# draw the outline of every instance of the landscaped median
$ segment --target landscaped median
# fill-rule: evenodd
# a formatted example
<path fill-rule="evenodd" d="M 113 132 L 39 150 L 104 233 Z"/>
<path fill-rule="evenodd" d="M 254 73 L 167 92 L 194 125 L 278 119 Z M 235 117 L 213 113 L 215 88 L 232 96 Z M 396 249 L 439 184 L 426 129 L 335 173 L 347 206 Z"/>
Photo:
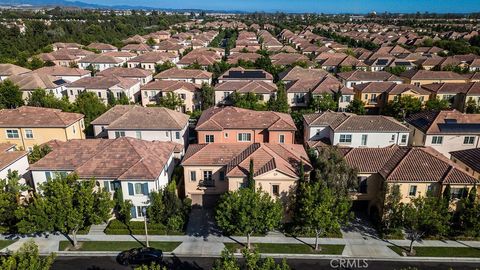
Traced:
<path fill-rule="evenodd" d="M 6 247 L 7 247 L 17 241 L 15 240 L 0 240 L 0 250 Z"/>
<path fill-rule="evenodd" d="M 321 250 L 317 251 L 311 246 L 306 244 L 288 244 L 266 243 L 252 243 L 252 245 L 259 253 L 282 254 L 322 254 L 337 255 L 341 255 L 345 246 L 343 245 L 321 245 Z M 236 252 L 244 248 L 245 246 L 241 244 L 237 243 L 224 243 L 227 249 L 232 252 Z"/>
<path fill-rule="evenodd" d="M 143 243 L 140 243 L 136 241 L 90 241 L 78 242 L 78 247 L 74 249 L 70 241 L 59 241 L 59 251 L 121 251 L 128 250 L 133 248 L 144 247 Z M 149 246 L 158 249 L 162 250 L 164 252 L 171 252 L 182 243 L 180 242 L 163 242 L 155 241 L 153 242 L 149 242 Z"/>
<path fill-rule="evenodd" d="M 427 247 L 421 246 L 423 247 L 414 247 L 415 253 L 414 257 L 476 257 L 480 257 L 480 248 L 468 247 Z M 402 256 L 404 253 L 408 253 L 408 247 L 393 246 L 389 246 L 389 248 L 398 254 Z"/>

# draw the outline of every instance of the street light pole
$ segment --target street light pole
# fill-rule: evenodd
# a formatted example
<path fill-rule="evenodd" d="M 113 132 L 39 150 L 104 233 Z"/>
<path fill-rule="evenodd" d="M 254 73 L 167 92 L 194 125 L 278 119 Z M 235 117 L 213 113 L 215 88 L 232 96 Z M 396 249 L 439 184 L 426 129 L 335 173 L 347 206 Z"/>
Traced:
<path fill-rule="evenodd" d="M 143 206 L 142 211 L 144 215 L 144 220 L 145 230 L 146 242 L 146 246 L 149 247 L 148 233 L 147 224 L 147 214 L 146 207 L 144 207 Z"/>

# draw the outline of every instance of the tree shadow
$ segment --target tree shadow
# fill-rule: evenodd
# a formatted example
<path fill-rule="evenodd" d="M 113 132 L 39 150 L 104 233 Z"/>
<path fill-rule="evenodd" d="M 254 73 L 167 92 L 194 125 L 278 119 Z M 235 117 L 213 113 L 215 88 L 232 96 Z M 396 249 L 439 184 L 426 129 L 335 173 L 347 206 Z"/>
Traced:
<path fill-rule="evenodd" d="M 204 268 L 200 266 L 197 262 L 191 262 L 184 260 L 183 260 L 175 255 L 172 256 L 174 257 L 171 257 L 169 262 L 164 262 L 164 265 L 170 270 L 203 270 Z"/>

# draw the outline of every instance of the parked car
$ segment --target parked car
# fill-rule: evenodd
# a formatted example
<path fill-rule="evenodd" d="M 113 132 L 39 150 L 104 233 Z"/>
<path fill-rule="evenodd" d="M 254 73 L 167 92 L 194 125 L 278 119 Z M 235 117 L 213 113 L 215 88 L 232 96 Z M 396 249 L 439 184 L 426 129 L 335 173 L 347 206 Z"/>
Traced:
<path fill-rule="evenodd" d="M 162 251 L 154 248 L 140 247 L 142 248 L 134 248 L 123 252 L 118 255 L 117 260 L 120 264 L 125 265 L 139 265 L 155 263 L 161 263 L 162 261 L 163 255 Z"/>

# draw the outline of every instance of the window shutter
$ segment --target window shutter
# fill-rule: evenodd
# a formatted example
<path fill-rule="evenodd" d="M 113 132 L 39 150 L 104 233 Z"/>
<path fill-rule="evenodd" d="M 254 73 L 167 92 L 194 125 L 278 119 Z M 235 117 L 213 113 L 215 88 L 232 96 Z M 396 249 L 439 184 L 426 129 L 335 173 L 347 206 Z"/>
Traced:
<path fill-rule="evenodd" d="M 134 188 L 132 183 L 128 183 L 128 191 L 130 196 L 133 196 L 134 194 Z"/>
<path fill-rule="evenodd" d="M 137 217 L 136 212 L 136 208 L 137 207 L 133 206 L 131 208 L 131 218 L 136 218 Z"/>
<path fill-rule="evenodd" d="M 142 190 L 143 188 L 142 193 L 145 195 L 149 195 L 148 187 L 148 183 L 144 183 L 143 185 L 142 183 Z"/>
<path fill-rule="evenodd" d="M 109 192 L 110 192 L 109 185 L 109 181 L 104 181 L 104 186 L 106 191 Z"/>

